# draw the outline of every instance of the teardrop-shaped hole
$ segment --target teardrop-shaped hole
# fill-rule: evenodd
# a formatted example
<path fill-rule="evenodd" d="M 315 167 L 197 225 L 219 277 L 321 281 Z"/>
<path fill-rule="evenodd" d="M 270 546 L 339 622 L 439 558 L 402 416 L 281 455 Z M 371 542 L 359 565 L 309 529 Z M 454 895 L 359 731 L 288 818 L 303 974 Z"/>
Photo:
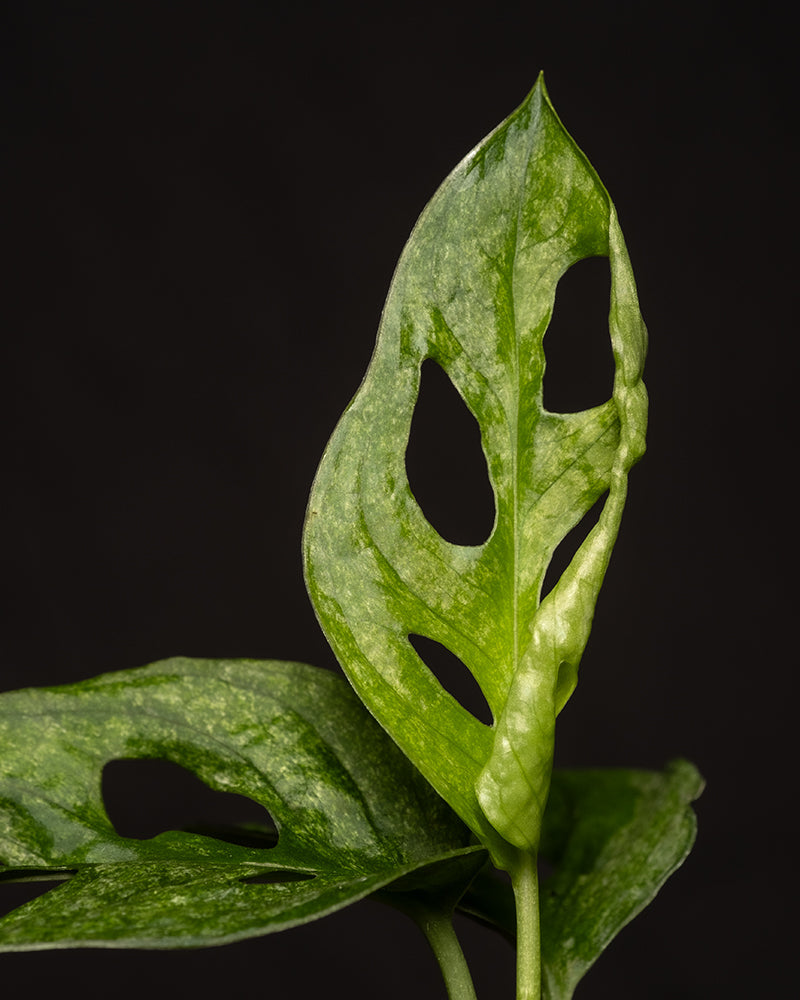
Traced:
<path fill-rule="evenodd" d="M 0 918 L 23 905 L 56 888 L 77 873 L 72 869 L 65 869 L 57 871 L 46 868 L 37 873 L 28 869 L 0 873 Z M 22 877 L 26 881 L 19 881 Z"/>
<path fill-rule="evenodd" d="M 270 869 L 272 870 L 251 876 L 244 877 L 238 880 L 245 884 L 279 884 L 313 880 L 317 876 L 313 873 L 290 870 Z"/>
<path fill-rule="evenodd" d="M 541 593 L 541 601 L 545 598 L 557 583 L 579 548 L 599 519 L 607 496 L 607 491 L 597 500 L 581 519 L 564 537 L 554 551 L 544 577 Z"/>
<path fill-rule="evenodd" d="M 248 847 L 272 847 L 277 841 L 277 829 L 265 808 L 246 796 L 211 789 L 194 774 L 176 763 L 159 759 L 117 759 L 106 764 L 102 776 L 102 792 L 106 811 L 117 833 L 126 838 L 145 840 L 164 832 L 176 830 L 199 833 Z"/>
<path fill-rule="evenodd" d="M 490 727 L 493 723 L 493 715 L 480 686 L 462 660 L 441 643 L 428 637 L 412 633 L 407 636 L 411 645 L 442 686 L 464 709 L 472 714 L 479 721 Z"/>
<path fill-rule="evenodd" d="M 480 545 L 486 541 L 492 530 L 495 514 L 494 496 L 489 479 L 478 422 L 468 408 L 447 374 L 437 362 L 428 358 L 422 363 L 420 388 L 413 416 L 406 453 L 406 470 L 411 490 L 427 520 L 445 540 L 458 545 Z"/>
<path fill-rule="evenodd" d="M 544 339 L 546 364 L 543 387 L 544 408 L 553 413 L 570 413 L 588 409 L 606 402 L 613 394 L 614 362 L 608 329 L 611 282 L 609 260 L 604 257 L 593 257 L 579 261 L 567 270 L 558 283 L 553 314 Z"/>

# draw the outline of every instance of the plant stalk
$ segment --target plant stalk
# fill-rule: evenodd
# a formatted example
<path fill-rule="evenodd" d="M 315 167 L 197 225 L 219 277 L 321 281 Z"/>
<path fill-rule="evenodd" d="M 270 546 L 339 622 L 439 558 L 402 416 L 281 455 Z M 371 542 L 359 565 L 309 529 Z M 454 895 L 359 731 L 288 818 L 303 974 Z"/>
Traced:
<path fill-rule="evenodd" d="M 541 984 L 542 980 L 540 942 L 539 892 L 537 858 L 535 853 L 523 852 L 510 873 L 515 899 L 517 919 L 517 1000 L 541 1000 Z"/>
<path fill-rule="evenodd" d="M 431 946 L 442 973 L 450 1000 L 477 1000 L 471 975 L 453 925 L 452 912 L 441 913 L 429 911 L 415 914 L 415 920 Z"/>

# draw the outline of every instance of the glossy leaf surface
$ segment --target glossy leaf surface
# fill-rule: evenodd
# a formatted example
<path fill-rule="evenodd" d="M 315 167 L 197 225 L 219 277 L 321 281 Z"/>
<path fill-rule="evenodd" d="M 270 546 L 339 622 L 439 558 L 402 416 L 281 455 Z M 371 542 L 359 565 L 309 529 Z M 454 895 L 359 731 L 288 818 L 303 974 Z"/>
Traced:
<path fill-rule="evenodd" d="M 65 687 L 14 692 L 0 696 L 0 872 L 19 878 L 67 869 L 76 875 L 0 920 L 0 950 L 85 946 L 172 948 L 222 943 L 289 927 L 327 914 L 432 864 L 440 885 L 448 882 L 447 862 L 453 862 L 453 880 L 463 886 L 466 868 L 480 867 L 486 852 L 467 846 L 468 831 L 367 714 L 345 681 L 329 672 L 294 663 L 175 659 Z M 278 827 L 278 842 L 272 847 L 245 847 L 193 833 L 170 831 L 144 841 L 119 836 L 108 818 L 101 795 L 101 771 L 108 761 L 127 758 L 161 758 L 187 767 L 213 789 L 244 794 L 265 807 Z"/>
<path fill-rule="evenodd" d="M 624 504 L 628 470 L 643 452 L 647 402 L 642 380 L 646 336 L 629 261 L 611 200 L 591 166 L 562 126 L 540 80 L 525 103 L 456 167 L 423 212 L 397 266 L 369 371 L 327 446 L 310 499 L 305 530 L 305 569 L 310 595 L 328 639 L 361 698 L 421 771 L 498 858 L 505 843 L 535 851 L 551 772 L 555 718 L 572 692 Z M 489 540 L 478 546 L 451 545 L 427 522 L 409 487 L 404 459 L 424 361 L 431 357 L 445 370 L 479 424 L 497 513 Z M 609 335 L 615 361 L 614 395 L 605 404 L 578 413 L 554 414 L 544 409 L 542 389 L 547 349 L 546 335 L 560 277 L 578 260 L 597 255 L 610 258 Z M 409 642 L 410 633 L 440 642 L 466 665 L 481 686 L 495 721 L 492 726 L 479 722 L 442 687 Z M 606 497 L 600 518 L 551 592 L 541 601 L 541 584 L 554 549 L 600 497 Z"/>
<path fill-rule="evenodd" d="M 696 820 L 691 804 L 703 790 L 703 781 L 695 768 L 685 761 L 675 761 L 663 772 L 632 770 L 556 770 L 553 774 L 550 799 L 544 817 L 541 853 L 552 868 L 552 875 L 543 883 L 541 898 L 543 982 L 546 1000 L 570 1000 L 579 981 L 622 928 L 650 903 L 669 876 L 684 862 L 695 840 Z M 514 899 L 509 885 L 484 872 L 474 881 L 460 907 L 472 917 L 497 929 L 512 941 L 515 935 Z"/>

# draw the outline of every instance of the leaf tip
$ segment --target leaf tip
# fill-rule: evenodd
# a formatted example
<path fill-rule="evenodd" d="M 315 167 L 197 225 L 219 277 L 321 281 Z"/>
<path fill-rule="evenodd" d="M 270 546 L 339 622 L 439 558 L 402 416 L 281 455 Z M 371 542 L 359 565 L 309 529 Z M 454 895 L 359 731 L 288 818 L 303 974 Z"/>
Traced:
<path fill-rule="evenodd" d="M 700 798 L 706 787 L 705 779 L 696 766 L 688 760 L 681 758 L 677 758 L 668 762 L 665 770 L 685 791 L 687 803 L 693 802 Z"/>

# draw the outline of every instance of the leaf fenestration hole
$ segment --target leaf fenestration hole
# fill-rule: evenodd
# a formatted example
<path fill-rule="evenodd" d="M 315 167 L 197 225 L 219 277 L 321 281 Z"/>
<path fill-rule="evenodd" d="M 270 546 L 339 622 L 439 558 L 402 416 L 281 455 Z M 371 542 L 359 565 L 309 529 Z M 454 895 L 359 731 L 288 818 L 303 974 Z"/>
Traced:
<path fill-rule="evenodd" d="M 488 539 L 493 527 L 495 515 L 494 495 L 488 475 L 478 422 L 466 405 L 444 369 L 431 358 L 422 363 L 420 388 L 413 416 L 406 453 L 406 470 L 411 490 L 427 520 L 445 540 L 458 545 L 481 545 Z"/>
<path fill-rule="evenodd" d="M 290 870 L 285 870 L 273 869 L 267 872 L 241 878 L 239 881 L 245 884 L 276 884 L 289 883 L 312 880 L 317 876 L 313 873 Z"/>
<path fill-rule="evenodd" d="M 598 523 L 607 495 L 606 491 L 598 499 L 575 526 L 566 534 L 554 551 L 544 577 L 541 593 L 541 601 L 545 598 L 555 586 L 563 573 L 592 529 Z"/>
<path fill-rule="evenodd" d="M 39 872 L 34 872 L 29 869 L 24 871 L 19 870 L 0 873 L 0 918 L 21 906 L 58 887 L 75 874 L 77 870 L 65 869 L 55 872 L 51 869 L 44 869 Z M 19 881 L 23 877 L 27 881 Z"/>
<path fill-rule="evenodd" d="M 176 830 L 200 834 L 248 847 L 273 847 L 277 841 L 277 828 L 266 809 L 246 796 L 213 790 L 190 771 L 175 763 L 164 759 L 116 759 L 105 765 L 102 777 L 102 793 L 107 814 L 118 834 L 127 838 L 145 840 L 164 832 Z"/>
<path fill-rule="evenodd" d="M 612 396 L 615 367 L 608 329 L 611 281 L 609 261 L 604 257 L 593 257 L 579 261 L 567 270 L 558 283 L 553 314 L 544 339 L 546 364 L 543 387 L 543 405 L 551 413 L 570 413 L 588 409 L 606 402 Z"/>
<path fill-rule="evenodd" d="M 415 651 L 445 690 L 466 710 L 481 722 L 488 726 L 493 725 L 493 715 L 480 686 L 462 660 L 445 646 L 437 641 L 421 635 L 410 633 L 408 639 Z"/>

